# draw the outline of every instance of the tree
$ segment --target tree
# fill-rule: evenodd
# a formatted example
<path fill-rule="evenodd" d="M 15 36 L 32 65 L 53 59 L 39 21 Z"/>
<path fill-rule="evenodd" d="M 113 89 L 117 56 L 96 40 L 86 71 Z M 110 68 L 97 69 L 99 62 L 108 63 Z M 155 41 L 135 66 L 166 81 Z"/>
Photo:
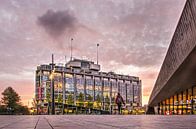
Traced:
<path fill-rule="evenodd" d="M 20 114 L 30 115 L 29 114 L 29 110 L 27 106 L 17 105 L 15 113 Z"/>
<path fill-rule="evenodd" d="M 110 103 L 110 99 L 108 95 L 106 95 L 105 99 L 105 103 L 109 105 Z"/>
<path fill-rule="evenodd" d="M 62 94 L 58 94 L 58 108 L 60 104 L 61 106 L 63 102 L 63 98 Z"/>
<path fill-rule="evenodd" d="M 97 94 L 96 98 L 97 108 L 100 109 L 101 109 L 101 98 L 99 94 Z"/>
<path fill-rule="evenodd" d="M 49 115 L 49 113 L 50 108 L 49 110 L 50 107 L 51 99 L 51 95 L 49 91 L 50 91 L 49 88 L 46 92 L 46 99 L 48 103 L 47 105 L 47 109 L 48 111 L 47 111 Z M 33 107 L 37 107 L 37 103 L 34 99 L 34 102 L 35 106 Z"/>
<path fill-rule="evenodd" d="M 3 95 L 2 102 L 7 108 L 16 109 L 17 105 L 19 105 L 20 97 L 15 91 L 12 87 L 9 87 L 5 89 L 2 94 Z"/>
<path fill-rule="evenodd" d="M 110 103 L 110 99 L 108 95 L 106 95 L 105 100 L 105 109 L 108 110 L 109 110 Z"/>
<path fill-rule="evenodd" d="M 20 97 L 12 87 L 7 87 L 2 93 L 3 96 L 2 101 L 3 106 L 1 106 L 3 110 L 0 110 L 0 113 L 3 114 L 8 114 L 6 113 L 13 114 L 29 114 L 29 112 L 28 107 L 24 106 L 22 106 L 22 104 L 20 102 Z"/>
<path fill-rule="evenodd" d="M 90 95 L 88 95 L 88 97 L 87 108 L 93 108 L 93 101 L 92 103 L 93 97 Z"/>
<path fill-rule="evenodd" d="M 84 105 L 84 94 L 80 92 L 79 97 L 78 95 L 79 106 L 83 107 Z"/>
<path fill-rule="evenodd" d="M 74 100 L 72 94 L 69 94 L 68 97 L 67 101 L 68 105 L 70 105 L 74 104 Z"/>
<path fill-rule="evenodd" d="M 97 94 L 96 98 L 98 99 L 96 99 L 98 103 L 101 103 L 101 98 L 99 94 Z"/>

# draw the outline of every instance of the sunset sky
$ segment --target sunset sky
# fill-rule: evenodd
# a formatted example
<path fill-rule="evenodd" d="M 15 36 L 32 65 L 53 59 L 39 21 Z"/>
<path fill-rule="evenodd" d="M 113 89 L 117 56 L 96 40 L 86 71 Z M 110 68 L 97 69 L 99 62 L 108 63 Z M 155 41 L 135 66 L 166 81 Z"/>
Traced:
<path fill-rule="evenodd" d="M 73 56 L 77 58 L 87 58 L 96 62 L 96 44 L 99 43 L 99 61 L 102 71 L 113 71 L 122 74 L 127 74 L 140 77 L 142 81 L 143 93 L 143 104 L 147 104 L 150 93 L 153 87 L 176 26 L 186 0 L 0 0 L 0 75 L 0 93 L 8 86 L 13 87 L 19 94 L 24 104 L 29 104 L 34 96 L 35 82 L 35 74 L 36 66 L 42 64 L 47 64 L 51 62 L 51 54 L 54 53 L 56 63 L 65 63 L 65 56 L 70 59 L 70 39 L 73 38 Z"/>

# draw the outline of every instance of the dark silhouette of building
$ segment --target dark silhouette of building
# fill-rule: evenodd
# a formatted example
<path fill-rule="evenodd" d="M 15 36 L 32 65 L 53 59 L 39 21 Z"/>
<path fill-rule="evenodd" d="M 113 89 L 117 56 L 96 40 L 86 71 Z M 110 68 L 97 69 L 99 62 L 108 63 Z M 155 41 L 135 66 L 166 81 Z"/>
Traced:
<path fill-rule="evenodd" d="M 184 8 L 177 26 L 167 53 L 154 87 L 149 100 L 148 107 L 148 112 L 146 113 L 152 114 L 156 113 L 161 114 L 196 114 L 196 0 L 187 0 L 185 4 Z"/>

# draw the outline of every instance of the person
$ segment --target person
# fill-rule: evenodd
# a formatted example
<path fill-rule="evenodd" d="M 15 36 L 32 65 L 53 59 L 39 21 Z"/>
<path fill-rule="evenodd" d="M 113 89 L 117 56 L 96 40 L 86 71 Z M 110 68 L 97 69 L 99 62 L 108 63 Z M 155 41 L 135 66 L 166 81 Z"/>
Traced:
<path fill-rule="evenodd" d="M 118 113 L 121 114 L 121 111 L 122 105 L 123 103 L 125 107 L 125 103 L 122 96 L 121 96 L 119 92 L 116 97 L 115 102 L 117 104 L 118 108 Z"/>

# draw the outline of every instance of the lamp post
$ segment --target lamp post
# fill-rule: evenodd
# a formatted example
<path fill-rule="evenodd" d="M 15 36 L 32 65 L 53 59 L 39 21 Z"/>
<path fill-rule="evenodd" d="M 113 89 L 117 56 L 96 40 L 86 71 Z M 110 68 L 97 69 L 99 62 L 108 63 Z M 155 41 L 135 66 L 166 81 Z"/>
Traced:
<path fill-rule="evenodd" d="M 55 106 L 54 93 L 54 76 L 53 78 L 54 70 L 54 58 L 52 53 L 52 63 L 51 76 L 51 80 L 52 94 L 52 115 L 56 114 L 55 113 Z"/>

